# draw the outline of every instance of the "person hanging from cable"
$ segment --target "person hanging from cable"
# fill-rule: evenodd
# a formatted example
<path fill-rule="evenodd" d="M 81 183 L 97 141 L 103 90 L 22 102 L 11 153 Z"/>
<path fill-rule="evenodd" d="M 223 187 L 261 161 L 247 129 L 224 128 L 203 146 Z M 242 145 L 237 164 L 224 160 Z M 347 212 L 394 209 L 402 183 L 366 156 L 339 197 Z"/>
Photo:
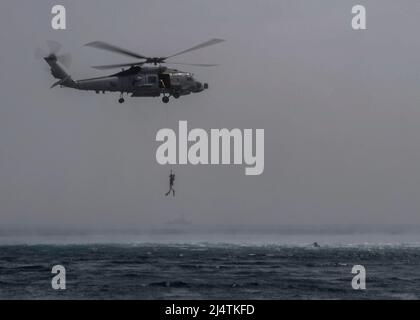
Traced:
<path fill-rule="evenodd" d="M 171 192 L 172 190 L 173 196 L 174 198 L 175 196 L 175 192 L 174 187 L 173 189 L 175 179 L 175 175 L 172 170 L 173 169 L 171 169 L 169 177 L 169 191 L 164 195 L 168 196 Z"/>

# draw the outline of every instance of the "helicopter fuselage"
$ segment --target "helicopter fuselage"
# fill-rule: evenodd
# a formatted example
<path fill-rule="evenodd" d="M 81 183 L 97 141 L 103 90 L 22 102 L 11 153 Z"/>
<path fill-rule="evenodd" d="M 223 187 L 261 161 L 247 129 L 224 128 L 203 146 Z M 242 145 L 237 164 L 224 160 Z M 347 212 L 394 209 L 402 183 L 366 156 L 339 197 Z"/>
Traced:
<path fill-rule="evenodd" d="M 93 91 L 97 93 L 114 92 L 127 93 L 134 97 L 158 97 L 163 94 L 177 98 L 181 96 L 200 92 L 208 88 L 208 84 L 203 84 L 195 80 L 193 74 L 164 67 L 133 67 L 127 70 L 107 76 L 87 79 L 83 79 L 61 84 L 64 87 L 69 87 L 80 90 Z"/>

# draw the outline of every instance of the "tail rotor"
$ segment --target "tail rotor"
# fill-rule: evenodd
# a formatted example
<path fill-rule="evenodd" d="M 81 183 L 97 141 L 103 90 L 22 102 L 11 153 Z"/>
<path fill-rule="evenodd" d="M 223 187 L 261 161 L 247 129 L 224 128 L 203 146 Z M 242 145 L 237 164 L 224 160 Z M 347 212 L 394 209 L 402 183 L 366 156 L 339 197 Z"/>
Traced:
<path fill-rule="evenodd" d="M 74 87 L 76 84 L 71 77 L 63 67 L 69 67 L 71 63 L 71 56 L 68 54 L 59 54 L 62 47 L 59 43 L 55 41 L 49 40 L 47 44 L 49 51 L 47 52 L 39 48 L 35 50 L 35 58 L 44 60 L 49 66 L 49 70 L 54 78 L 58 80 L 50 87 L 53 88 L 57 86 Z"/>
<path fill-rule="evenodd" d="M 62 48 L 62 45 L 56 41 L 51 40 L 47 40 L 47 42 L 48 52 L 44 52 L 46 51 L 38 47 L 35 51 L 35 58 L 38 60 L 44 59 L 46 58 L 55 59 L 65 67 L 68 68 L 70 67 L 72 61 L 71 56 L 69 53 L 59 54 Z"/>

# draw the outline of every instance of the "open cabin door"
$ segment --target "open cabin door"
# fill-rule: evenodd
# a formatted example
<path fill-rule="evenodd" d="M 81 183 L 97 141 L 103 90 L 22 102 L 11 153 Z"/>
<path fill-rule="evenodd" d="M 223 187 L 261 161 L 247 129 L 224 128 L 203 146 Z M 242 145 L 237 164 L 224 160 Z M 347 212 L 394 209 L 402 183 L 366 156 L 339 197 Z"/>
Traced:
<path fill-rule="evenodd" d="M 145 75 L 137 76 L 134 82 L 135 92 L 134 90 L 133 96 L 159 96 L 160 92 L 159 79 L 157 74 L 147 74 L 149 75 Z"/>
<path fill-rule="evenodd" d="M 160 88 L 164 88 L 169 89 L 171 88 L 170 75 L 168 74 L 159 74 L 159 84 Z"/>

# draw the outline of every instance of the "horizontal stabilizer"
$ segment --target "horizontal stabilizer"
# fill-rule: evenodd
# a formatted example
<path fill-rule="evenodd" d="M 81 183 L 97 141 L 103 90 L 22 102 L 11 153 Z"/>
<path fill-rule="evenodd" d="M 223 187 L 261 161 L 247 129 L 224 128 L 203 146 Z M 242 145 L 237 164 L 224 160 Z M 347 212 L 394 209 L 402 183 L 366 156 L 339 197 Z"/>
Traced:
<path fill-rule="evenodd" d="M 64 84 L 68 81 L 72 81 L 69 75 L 68 77 L 61 79 L 53 84 L 50 88 L 52 89 L 53 88 L 59 85 L 63 85 Z"/>

